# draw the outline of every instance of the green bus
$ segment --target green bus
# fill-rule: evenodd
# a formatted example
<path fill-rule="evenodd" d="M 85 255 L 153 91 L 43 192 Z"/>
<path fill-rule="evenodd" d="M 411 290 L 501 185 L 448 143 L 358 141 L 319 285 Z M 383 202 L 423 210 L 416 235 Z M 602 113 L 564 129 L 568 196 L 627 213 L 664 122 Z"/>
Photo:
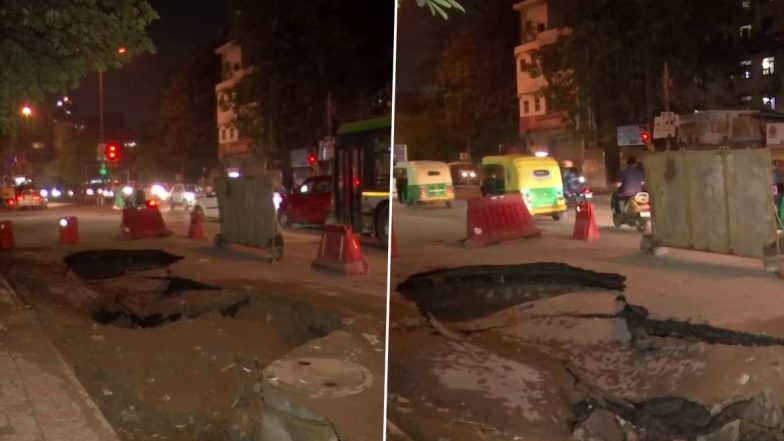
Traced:
<path fill-rule="evenodd" d="M 385 248 L 388 244 L 389 230 L 391 150 L 391 118 L 388 116 L 343 124 L 338 130 L 335 142 L 333 165 L 333 212 L 337 223 L 351 225 L 354 231 L 373 237 Z"/>

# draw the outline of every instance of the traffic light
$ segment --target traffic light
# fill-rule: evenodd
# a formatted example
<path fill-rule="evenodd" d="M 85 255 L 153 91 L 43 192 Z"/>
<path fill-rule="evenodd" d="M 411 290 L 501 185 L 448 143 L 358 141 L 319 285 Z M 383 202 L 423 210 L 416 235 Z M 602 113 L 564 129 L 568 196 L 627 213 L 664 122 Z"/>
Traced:
<path fill-rule="evenodd" d="M 107 144 L 105 150 L 105 156 L 106 160 L 110 163 L 118 163 L 120 156 L 120 148 L 118 144 L 112 142 Z"/>
<path fill-rule="evenodd" d="M 640 138 L 643 143 L 643 144 L 648 145 L 650 142 L 650 134 L 648 130 L 642 130 L 640 134 Z"/>
<path fill-rule="evenodd" d="M 307 154 L 307 161 L 310 166 L 312 166 L 316 164 L 317 158 L 315 154 L 312 150 L 309 150 Z"/>

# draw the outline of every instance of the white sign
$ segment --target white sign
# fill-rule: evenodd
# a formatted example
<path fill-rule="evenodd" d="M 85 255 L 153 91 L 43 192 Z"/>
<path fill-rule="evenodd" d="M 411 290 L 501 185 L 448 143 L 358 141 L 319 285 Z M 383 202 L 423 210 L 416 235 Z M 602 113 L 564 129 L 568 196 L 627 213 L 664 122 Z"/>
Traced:
<path fill-rule="evenodd" d="M 628 146 L 640 146 L 645 145 L 642 139 L 641 135 L 647 128 L 643 125 L 630 125 L 626 126 L 621 126 L 617 127 L 617 141 L 619 147 Z"/>
<path fill-rule="evenodd" d="M 773 148 L 784 148 L 784 123 L 768 123 L 766 126 L 766 146 Z"/>
<path fill-rule="evenodd" d="M 408 161 L 407 150 L 407 145 L 394 145 L 394 164 Z"/>
<path fill-rule="evenodd" d="M 654 139 L 662 139 L 671 137 L 675 137 L 679 120 L 678 115 L 672 112 L 662 112 L 660 115 L 654 118 L 654 131 L 653 135 Z"/>
<path fill-rule="evenodd" d="M 310 164 L 308 162 L 308 153 L 313 149 L 296 149 L 291 151 L 290 155 L 292 168 L 299 168 L 310 167 Z"/>
<path fill-rule="evenodd" d="M 320 161 L 331 161 L 334 157 L 334 151 L 335 139 L 332 137 L 327 137 L 319 142 L 319 148 L 318 157 Z"/>

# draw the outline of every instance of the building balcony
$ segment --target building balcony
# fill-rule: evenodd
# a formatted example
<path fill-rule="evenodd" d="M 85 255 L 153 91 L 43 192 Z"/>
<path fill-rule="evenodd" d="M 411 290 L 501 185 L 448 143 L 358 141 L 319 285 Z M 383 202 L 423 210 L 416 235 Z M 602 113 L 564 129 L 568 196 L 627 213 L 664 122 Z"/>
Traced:
<path fill-rule="evenodd" d="M 229 156 L 243 156 L 253 154 L 253 149 L 251 139 L 239 139 L 241 140 L 230 142 L 220 143 L 218 147 L 218 152 L 219 160 Z"/>
<path fill-rule="evenodd" d="M 563 130 L 569 128 L 571 123 L 568 113 L 564 111 L 556 111 L 554 112 L 549 112 L 543 115 L 528 116 L 520 117 L 519 126 L 519 133 L 524 134 L 531 132 L 550 130 Z"/>
<path fill-rule="evenodd" d="M 555 29 L 555 28 L 536 33 L 536 38 L 521 44 L 515 47 L 515 55 L 531 52 L 545 46 L 555 43 L 562 35 L 566 36 L 571 33 L 571 29 Z"/>

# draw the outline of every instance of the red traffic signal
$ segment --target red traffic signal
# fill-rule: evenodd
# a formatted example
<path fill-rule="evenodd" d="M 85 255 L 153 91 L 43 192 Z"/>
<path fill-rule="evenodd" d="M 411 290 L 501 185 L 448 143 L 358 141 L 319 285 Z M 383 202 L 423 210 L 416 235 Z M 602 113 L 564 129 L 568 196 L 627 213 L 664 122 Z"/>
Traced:
<path fill-rule="evenodd" d="M 108 162 L 118 162 L 120 155 L 120 149 L 117 143 L 107 143 L 105 150 L 105 157 Z"/>
<path fill-rule="evenodd" d="M 310 166 L 313 166 L 316 162 L 317 159 L 316 156 L 313 151 L 308 151 L 307 157 L 307 161 Z"/>
<path fill-rule="evenodd" d="M 640 138 L 644 145 L 645 144 L 646 145 L 650 143 L 650 134 L 647 130 L 643 130 L 640 134 Z"/>

